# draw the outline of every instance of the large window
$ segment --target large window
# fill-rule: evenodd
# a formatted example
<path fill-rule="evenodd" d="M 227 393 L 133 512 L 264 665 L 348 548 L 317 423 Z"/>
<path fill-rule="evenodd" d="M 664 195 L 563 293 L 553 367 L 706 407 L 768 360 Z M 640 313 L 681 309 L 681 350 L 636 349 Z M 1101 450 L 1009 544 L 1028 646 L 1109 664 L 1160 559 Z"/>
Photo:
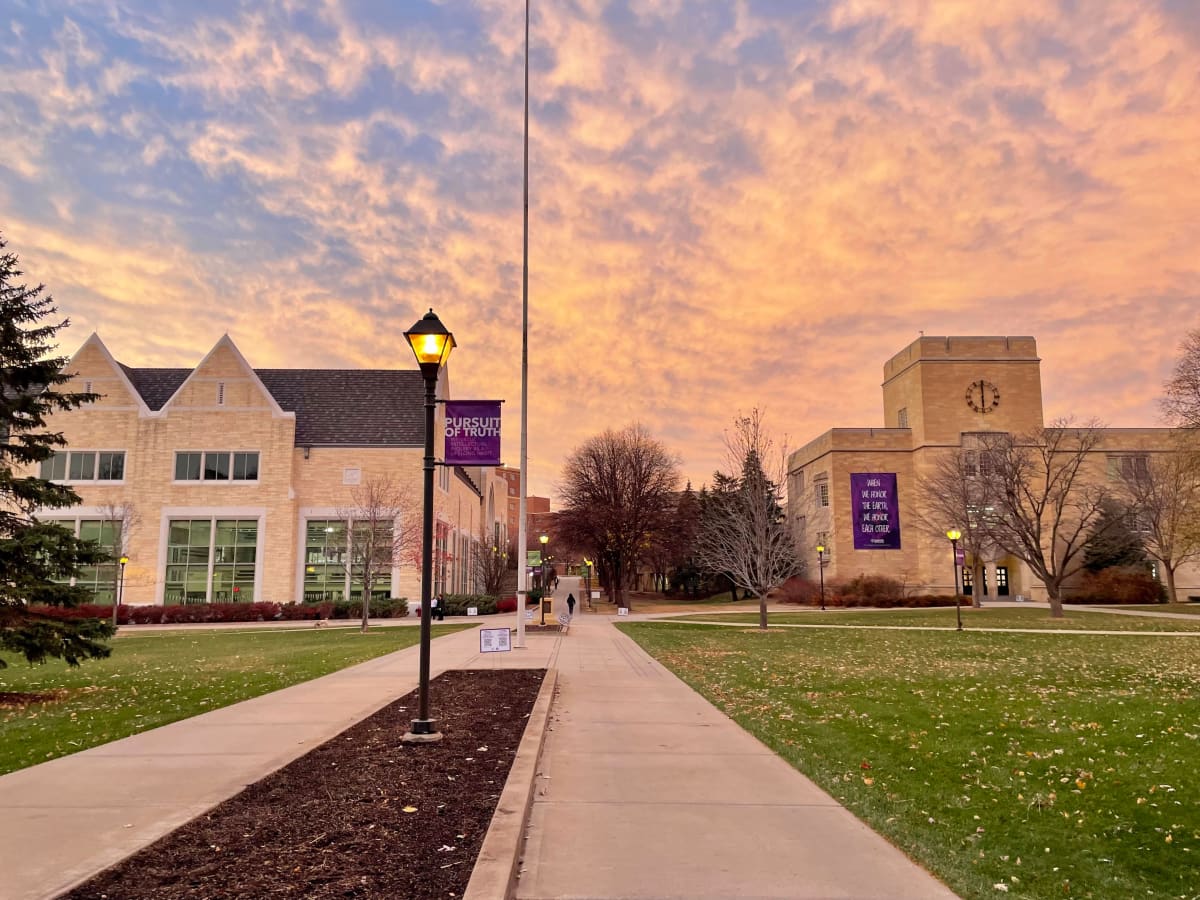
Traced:
<path fill-rule="evenodd" d="M 164 599 L 166 603 L 254 602 L 258 521 L 253 519 L 193 519 L 189 520 L 172 520 L 169 524 L 167 561 Z"/>
<path fill-rule="evenodd" d="M 72 451 L 56 451 L 53 456 L 41 462 L 40 477 L 47 480 L 68 481 L 120 481 L 124 480 L 125 451 Z"/>
<path fill-rule="evenodd" d="M 366 523 L 335 519 L 310 519 L 305 524 L 305 557 L 303 598 L 306 602 L 337 601 L 346 599 L 359 600 L 362 596 L 362 578 L 364 570 L 364 549 L 376 547 L 372 583 L 372 597 L 377 599 L 390 597 L 392 568 L 397 563 L 392 558 L 391 525 L 381 525 L 379 534 L 370 542 Z"/>
<path fill-rule="evenodd" d="M 93 603 L 110 605 L 115 601 L 118 573 L 118 565 L 115 560 L 93 566 L 82 567 L 74 578 L 55 579 L 60 583 L 70 583 L 87 589 L 93 594 Z M 112 553 L 120 549 L 121 520 L 117 519 L 107 520 L 54 520 L 57 524 L 81 539 L 97 542 L 106 552 Z"/>
<path fill-rule="evenodd" d="M 257 481 L 259 476 L 259 452 L 209 451 L 181 451 L 175 453 L 175 472 L 174 476 L 176 481 Z"/>

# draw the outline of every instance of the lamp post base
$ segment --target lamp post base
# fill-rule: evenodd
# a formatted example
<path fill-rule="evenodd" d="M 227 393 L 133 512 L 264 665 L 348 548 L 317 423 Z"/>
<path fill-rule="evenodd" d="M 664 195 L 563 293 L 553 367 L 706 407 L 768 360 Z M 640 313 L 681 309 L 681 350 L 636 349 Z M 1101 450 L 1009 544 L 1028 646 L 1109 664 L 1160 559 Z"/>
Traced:
<path fill-rule="evenodd" d="M 410 730 L 403 735 L 402 742 L 409 743 L 433 743 L 441 740 L 444 735 L 436 730 L 434 720 L 427 720 L 413 719 Z"/>

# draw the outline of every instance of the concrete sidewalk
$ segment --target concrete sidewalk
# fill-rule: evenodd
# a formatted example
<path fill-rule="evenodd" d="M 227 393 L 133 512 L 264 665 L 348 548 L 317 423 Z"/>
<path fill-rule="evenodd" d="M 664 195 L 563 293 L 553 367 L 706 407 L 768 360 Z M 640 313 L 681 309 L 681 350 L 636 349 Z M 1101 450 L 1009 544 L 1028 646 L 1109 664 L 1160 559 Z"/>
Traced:
<path fill-rule="evenodd" d="M 577 615 L 558 652 L 559 693 L 544 750 L 517 897 L 523 900 L 587 898 L 953 898 L 952 893 L 621 634 L 609 616 Z M 565 596 L 565 578 L 557 593 Z"/>
<path fill-rule="evenodd" d="M 0 899 L 50 898 L 143 847 L 417 687 L 419 650 L 414 646 L 308 682 L 0 777 Z M 478 628 L 435 639 L 431 647 L 431 675 L 458 668 L 540 668 L 549 666 L 560 641 L 557 635 L 529 634 L 525 650 L 479 655 Z M 434 690 L 430 702 L 436 716 L 437 700 Z"/>

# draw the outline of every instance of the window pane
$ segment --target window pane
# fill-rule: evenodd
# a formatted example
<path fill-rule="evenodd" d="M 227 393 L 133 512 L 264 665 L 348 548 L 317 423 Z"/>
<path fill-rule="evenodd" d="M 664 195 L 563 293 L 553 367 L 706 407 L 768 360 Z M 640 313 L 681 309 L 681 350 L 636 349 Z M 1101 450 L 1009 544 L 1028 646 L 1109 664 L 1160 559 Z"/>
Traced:
<path fill-rule="evenodd" d="M 99 467 L 98 480 L 122 480 L 124 476 L 124 470 L 125 452 L 99 453 Z"/>
<path fill-rule="evenodd" d="M 71 480 L 95 480 L 96 453 L 92 452 L 70 452 L 69 472 Z"/>
<path fill-rule="evenodd" d="M 84 520 L 80 522 L 79 531 L 79 537 L 84 540 L 102 542 L 102 525 L 101 521 L 95 520 Z"/>
<path fill-rule="evenodd" d="M 232 546 L 235 544 L 236 530 L 237 523 L 233 520 L 219 520 L 216 524 L 216 533 L 215 544 L 218 546 Z"/>
<path fill-rule="evenodd" d="M 200 480 L 200 472 L 201 454 L 189 452 L 190 453 L 176 453 L 176 459 L 175 480 Z"/>
<path fill-rule="evenodd" d="M 247 521 L 244 520 L 237 523 L 237 544 L 240 546 L 254 546 L 257 542 L 257 522 L 253 520 Z"/>
<path fill-rule="evenodd" d="M 228 480 L 230 472 L 230 454 L 226 452 L 219 452 L 209 451 L 204 453 L 204 467 L 203 480 Z"/>
<path fill-rule="evenodd" d="M 238 480 L 258 480 L 258 467 L 259 453 L 234 453 L 234 460 L 233 479 Z"/>
<path fill-rule="evenodd" d="M 210 546 L 210 542 L 212 523 L 207 520 L 195 520 L 190 523 L 190 537 L 189 542 L 192 547 L 202 547 L 206 549 Z"/>
<path fill-rule="evenodd" d="M 61 480 L 66 478 L 67 455 L 65 452 L 57 451 L 50 458 L 41 462 L 40 473 L 40 477 L 47 480 Z"/>

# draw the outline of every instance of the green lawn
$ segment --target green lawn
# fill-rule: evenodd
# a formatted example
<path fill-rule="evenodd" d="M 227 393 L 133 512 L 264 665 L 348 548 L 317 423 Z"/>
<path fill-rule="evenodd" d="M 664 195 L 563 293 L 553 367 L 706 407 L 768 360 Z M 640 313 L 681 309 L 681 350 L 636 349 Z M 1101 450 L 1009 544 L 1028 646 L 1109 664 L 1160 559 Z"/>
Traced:
<path fill-rule="evenodd" d="M 1200 789 L 1194 779 L 1200 768 L 1200 638 L 972 633 L 846 629 L 779 629 L 767 631 L 699 627 L 663 622 L 624 623 L 620 627 L 677 674 L 964 897 L 1107 898 L 1196 897 L 1200 877 Z"/>
<path fill-rule="evenodd" d="M 10 659 L 8 668 L 0 669 L 0 693 L 50 692 L 49 701 L 27 704 L 0 702 L 0 774 L 58 757 L 302 682 L 417 643 L 419 628 L 377 628 L 364 635 L 354 629 L 263 630 L 235 633 L 218 631 L 162 632 L 114 639 L 111 657 L 72 668 L 58 661 L 34 667 Z M 447 625 L 432 628 L 435 637 L 471 626 Z"/>
<path fill-rule="evenodd" d="M 1174 603 L 1170 604 L 1134 605 L 1121 605 L 1112 607 L 1116 609 L 1144 612 L 1179 613 L 1191 615 L 1200 615 L 1200 603 Z"/>
<path fill-rule="evenodd" d="M 1002 628 L 1143 631 L 1200 631 L 1200 622 L 1146 616 L 1142 617 L 1109 614 L 1068 608 L 1063 619 L 1052 619 L 1045 608 L 987 607 L 980 609 L 962 607 L 964 628 Z M 922 626 L 954 629 L 956 625 L 955 608 L 946 608 L 881 610 L 875 611 L 830 610 L 823 612 L 815 609 L 803 612 L 769 613 L 769 624 L 884 626 Z M 745 612 L 718 616 L 699 614 L 679 617 L 685 621 L 712 621 L 758 624 L 758 613 Z"/>

